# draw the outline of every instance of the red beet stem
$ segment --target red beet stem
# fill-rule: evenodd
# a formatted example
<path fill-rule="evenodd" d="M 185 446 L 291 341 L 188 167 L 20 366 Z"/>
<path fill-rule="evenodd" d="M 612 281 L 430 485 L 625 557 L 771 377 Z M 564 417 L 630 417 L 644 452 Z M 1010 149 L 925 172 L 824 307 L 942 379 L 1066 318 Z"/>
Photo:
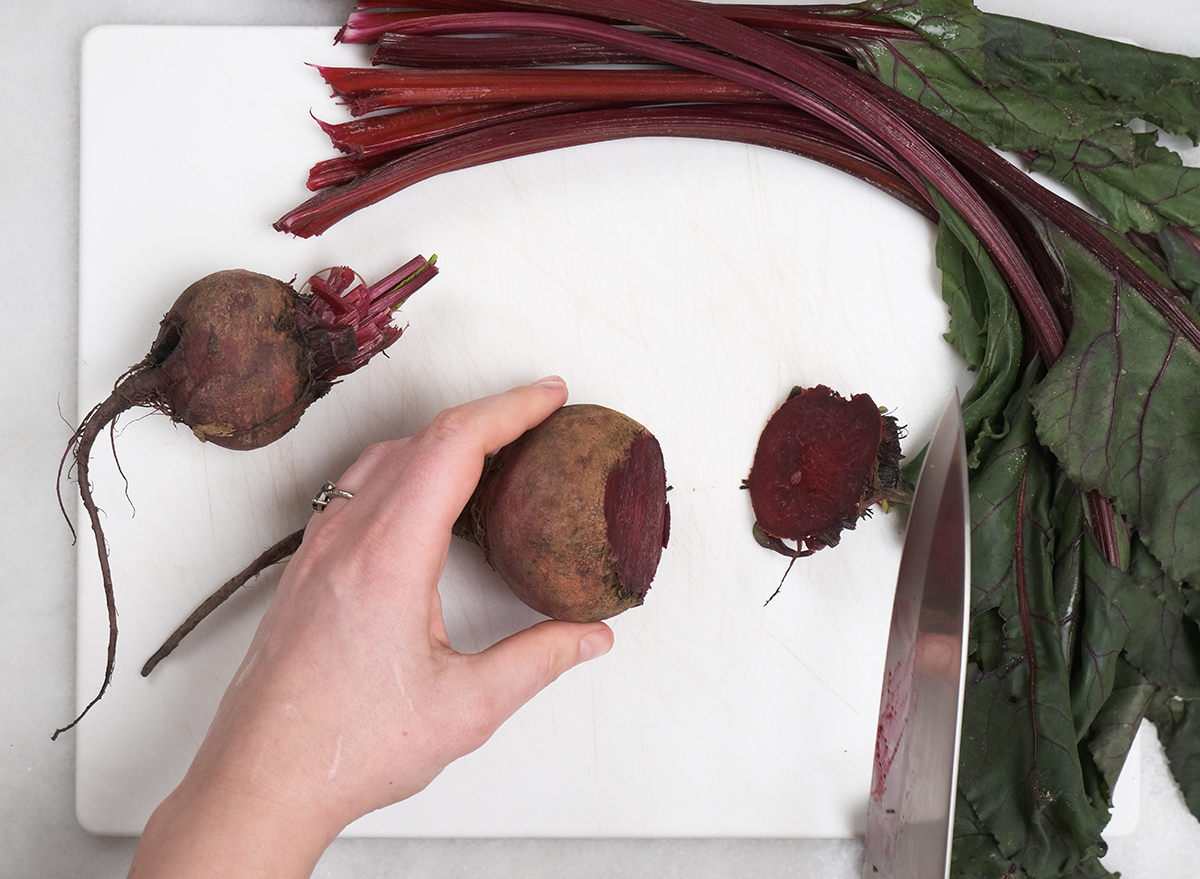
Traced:
<path fill-rule="evenodd" d="M 616 64 L 644 63 L 646 59 L 642 56 L 592 43 L 547 35 L 495 35 L 484 38 L 465 39 L 452 36 L 421 35 L 387 32 L 380 37 L 371 60 L 373 65 L 391 65 L 412 68 L 472 67 L 485 68 L 534 67 L 549 65 Z"/>
<path fill-rule="evenodd" d="M 901 25 L 871 19 L 868 11 L 838 4 L 813 5 L 802 8 L 771 5 L 713 3 L 706 6 L 734 21 L 760 28 L 776 29 L 799 35 L 810 35 L 820 40 L 837 39 L 920 39 L 913 31 Z M 487 10 L 520 8 L 523 4 L 494 2 L 487 0 L 449 0 L 424 4 L 424 10 L 414 8 L 423 4 L 403 4 L 404 12 L 396 11 L 400 4 L 374 0 L 361 0 L 338 36 L 340 42 L 369 43 L 383 40 L 394 25 L 411 18 L 453 10 Z"/>
<path fill-rule="evenodd" d="M 437 274 L 436 256 L 427 259 L 417 256 L 375 284 L 350 286 L 356 276 L 346 266 L 332 269 L 328 278 L 314 277 L 308 281 L 313 293 L 309 305 L 318 321 L 306 334 L 315 362 L 315 370 L 321 381 L 328 381 L 355 371 L 400 338 L 403 329 L 392 324 L 392 315 L 407 299 Z M 346 350 L 322 340 L 336 340 L 338 334 L 329 332 L 344 327 L 353 329 L 353 349 Z"/>
<path fill-rule="evenodd" d="M 507 33 L 567 36 L 631 51 L 662 62 L 723 77 L 761 90 L 811 113 L 841 130 L 918 189 L 935 182 L 939 193 L 967 220 L 991 255 L 1017 297 L 1024 303 L 1034 337 L 1049 361 L 1062 349 L 1062 329 L 1031 266 L 1003 222 L 952 162 L 938 151 L 893 107 L 866 92 L 846 74 L 848 67 L 803 47 L 733 22 L 696 4 L 666 0 L 623 0 L 546 0 L 521 6 L 571 13 L 567 15 L 533 12 L 448 15 L 413 19 L 398 26 L 400 31 L 420 33 Z M 702 50 L 574 16 L 612 17 L 695 41 L 717 51 Z M 753 65 L 737 59 L 754 58 Z"/>
<path fill-rule="evenodd" d="M 879 186 L 936 221 L 927 192 L 914 190 L 887 168 L 834 129 L 782 104 L 751 106 L 746 105 L 671 107 L 607 107 L 588 102 L 556 102 L 534 104 L 499 105 L 493 110 L 470 111 L 470 104 L 460 108 L 466 112 L 422 119 L 411 125 L 409 116 L 438 108 L 425 107 L 324 127 L 338 147 L 353 154 L 319 162 L 310 170 L 309 189 L 314 191 L 351 182 L 400 155 L 413 155 L 414 161 L 420 160 L 409 148 L 507 122 L 556 115 L 563 117 L 553 124 L 568 128 L 584 117 L 566 116 L 583 110 L 606 110 L 615 129 L 601 140 L 629 136 L 619 132 L 624 123 L 618 121 L 622 109 L 638 124 L 641 136 L 682 136 L 731 140 L 785 150 L 816 159 Z M 514 156 L 532 152 L 519 139 L 533 133 L 536 129 L 502 128 L 493 133 L 494 141 L 510 143 Z"/>
<path fill-rule="evenodd" d="M 1034 343 L 1049 364 L 1055 361 L 1063 346 L 1063 327 L 1036 266 L 1032 265 L 1003 213 L 1018 204 L 1065 230 L 1100 259 L 1108 269 L 1132 284 L 1187 340 L 1200 345 L 1200 326 L 1181 306 L 1181 294 L 1150 276 L 1087 214 L 1049 191 L 949 123 L 882 83 L 847 66 L 845 54 L 837 61 L 812 48 L 739 23 L 731 18 L 750 8 L 744 20 L 762 22 L 776 11 L 770 7 L 716 7 L 684 0 L 525 0 L 504 4 L 475 0 L 456 0 L 445 7 L 548 10 L 572 16 L 497 12 L 486 15 L 446 15 L 412 19 L 396 28 L 406 33 L 542 33 L 603 44 L 692 69 L 704 70 L 755 86 L 817 114 L 848 133 L 917 188 L 928 185 L 937 190 L 968 223 L 996 263 L 1020 306 Z M 862 11 L 832 6 L 804 11 L 829 16 L 841 29 L 837 38 L 853 49 L 853 25 L 845 25 Z M 609 27 L 587 19 L 619 20 L 637 25 L 659 36 Z M 662 33 L 707 47 L 706 51 L 662 38 Z M 750 59 L 752 67 L 735 59 Z"/>
<path fill-rule="evenodd" d="M 790 43 L 704 10 L 703 5 L 669 0 L 545 0 L 530 6 L 572 14 L 560 15 L 538 12 L 449 15 L 410 21 L 403 29 L 422 33 L 471 32 L 559 33 L 629 49 L 663 62 L 713 74 L 750 85 L 809 112 L 841 130 L 893 168 L 916 189 L 934 183 L 940 194 L 971 226 L 996 263 L 1015 295 L 1025 303 L 1031 330 L 1047 359 L 1056 359 L 1063 346 L 1063 332 L 1025 255 L 981 195 L 946 156 L 937 150 L 893 103 L 882 101 L 846 72 L 850 69 L 803 46 Z M 718 51 L 704 51 L 573 16 L 618 14 L 629 23 L 677 34 Z M 754 66 L 738 59 L 754 58 Z"/>
<path fill-rule="evenodd" d="M 774 100 L 757 89 L 703 73 L 687 71 L 632 69 L 547 69 L 525 70 L 414 70 L 387 68 L 347 68 L 319 67 L 319 71 L 338 96 L 346 99 L 355 115 L 401 107 L 479 102 L 502 103 L 565 101 L 585 101 L 657 103 L 706 101 L 735 102 Z"/>
<path fill-rule="evenodd" d="M 365 157 L 421 144 L 447 134 L 458 133 L 503 118 L 503 114 L 513 112 L 510 104 L 469 104 L 419 107 L 342 123 L 329 123 L 317 120 L 336 148 L 355 157 Z"/>
<path fill-rule="evenodd" d="M 428 15 L 429 11 L 388 11 L 384 12 L 374 11 L 353 12 L 349 17 L 346 25 L 341 28 L 335 38 L 335 42 L 359 44 L 369 44 L 375 42 L 395 24 L 414 17 Z"/>
<path fill-rule="evenodd" d="M 318 191 L 326 188 L 345 185 L 379 167 L 386 161 L 386 157 L 375 156 L 364 158 L 342 156 L 320 161 L 310 169 L 306 184 L 309 191 Z"/>
<path fill-rule="evenodd" d="M 324 189 L 273 224 L 276 229 L 304 237 L 316 236 L 351 214 L 423 180 L 454 170 L 567 146 L 641 136 L 687 136 L 758 144 L 809 156 L 867 180 L 929 216 L 933 215 L 927 191 L 914 187 L 835 130 L 798 111 L 787 108 L 744 106 L 718 111 L 699 105 L 693 106 L 606 109 L 558 115 L 495 126 L 449 138 L 407 153 L 341 186 Z"/>
<path fill-rule="evenodd" d="M 870 19 L 868 11 L 833 5 L 800 8 L 783 6 L 727 4 L 716 3 L 705 7 L 737 23 L 757 28 L 783 31 L 789 35 L 819 37 L 821 41 L 850 38 L 861 40 L 879 39 L 892 40 L 923 40 L 914 31 L 904 26 Z"/>

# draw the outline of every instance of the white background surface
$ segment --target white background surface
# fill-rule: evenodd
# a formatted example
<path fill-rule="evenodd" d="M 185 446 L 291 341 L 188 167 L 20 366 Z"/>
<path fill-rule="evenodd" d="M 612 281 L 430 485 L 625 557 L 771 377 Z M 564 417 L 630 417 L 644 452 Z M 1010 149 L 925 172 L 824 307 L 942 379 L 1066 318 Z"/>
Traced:
<path fill-rule="evenodd" d="M 16 876 L 123 875 L 132 851 L 132 841 L 92 837 L 79 828 L 74 817 L 74 751 L 72 739 L 50 744 L 47 733 L 72 713 L 74 684 L 74 555 L 50 490 L 58 456 L 69 432 L 58 412 L 74 414 L 78 283 L 78 146 L 79 56 L 83 34 L 91 25 L 109 23 L 248 24 L 338 24 L 346 12 L 342 4 L 241 3 L 174 4 L 93 2 L 56 4 L 52 14 L 40 4 L 8 3 L 0 13 L 7 44 L 3 58 L 5 127 L 0 134 L 4 199 L 0 245 L 9 271 L 4 350 L 12 380 L 5 392 L 4 455 L 12 494 L 4 510 L 4 558 L 8 561 L 2 617 L 6 650 L 3 723 L 4 762 L 0 874 Z M 750 869 L 762 875 L 855 876 L 860 845 L 852 840 L 507 840 L 343 840 L 333 845 L 316 875 L 546 876 L 651 875 L 721 876 Z M 1142 821 L 1136 835 L 1114 841 L 1108 864 L 1132 876 L 1190 876 L 1200 830 L 1184 809 L 1155 748 L 1146 749 Z M 1147 45 L 1199 54 L 1192 4 L 1160 0 L 1138 5 L 1136 20 L 1126 20 L 1125 4 L 1062 3 L 1047 11 L 1043 4 L 991 3 L 984 8 L 1055 20 L 1104 34 L 1124 34 Z M 139 101 L 137 84 L 130 84 L 128 118 L 154 111 Z M 185 277 L 196 255 L 183 246 L 178 269 Z M 182 208 L 164 192 L 163 218 Z M 137 774 L 153 766 L 153 754 L 128 770 Z M 441 248 L 419 242 L 414 249 Z"/>

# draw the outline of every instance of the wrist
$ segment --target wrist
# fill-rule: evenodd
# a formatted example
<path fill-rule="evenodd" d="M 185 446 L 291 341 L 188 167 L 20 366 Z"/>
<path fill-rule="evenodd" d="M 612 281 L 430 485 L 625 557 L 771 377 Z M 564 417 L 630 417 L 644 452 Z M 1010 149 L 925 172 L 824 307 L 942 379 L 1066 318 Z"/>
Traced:
<path fill-rule="evenodd" d="M 291 802 L 281 797 L 278 791 L 257 788 L 241 779 L 199 770 L 195 765 L 178 787 L 158 806 L 145 827 L 129 876 L 133 879 L 167 876 L 178 879 L 195 876 L 262 877 L 309 877 L 325 849 L 343 828 L 315 804 Z"/>

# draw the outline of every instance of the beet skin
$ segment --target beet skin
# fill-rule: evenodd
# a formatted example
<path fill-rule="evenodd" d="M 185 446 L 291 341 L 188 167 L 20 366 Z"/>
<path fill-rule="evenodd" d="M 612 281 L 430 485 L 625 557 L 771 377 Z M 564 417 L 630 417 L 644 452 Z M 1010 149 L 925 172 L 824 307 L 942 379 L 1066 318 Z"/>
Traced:
<path fill-rule="evenodd" d="M 293 428 L 309 404 L 327 391 L 331 383 L 317 379 L 302 325 L 306 316 L 298 307 L 299 300 L 291 286 L 268 276 L 242 270 L 228 270 L 211 275 L 189 286 L 164 317 L 150 357 L 161 356 L 156 365 L 165 386 L 158 401 L 163 411 L 190 427 L 199 439 L 229 448 L 248 450 L 269 444 Z"/>
<path fill-rule="evenodd" d="M 669 536 L 669 513 L 664 462 L 659 442 L 642 425 L 616 411 L 598 405 L 578 404 L 564 407 L 490 458 L 476 490 L 454 531 L 483 548 L 486 560 L 524 603 L 553 619 L 596 622 L 643 603 Z"/>

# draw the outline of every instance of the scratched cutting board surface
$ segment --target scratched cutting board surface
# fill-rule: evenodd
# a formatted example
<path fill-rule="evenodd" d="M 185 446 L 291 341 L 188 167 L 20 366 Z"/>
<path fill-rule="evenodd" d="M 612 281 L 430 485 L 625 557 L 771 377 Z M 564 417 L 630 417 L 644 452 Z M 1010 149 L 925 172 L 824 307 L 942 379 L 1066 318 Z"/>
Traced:
<path fill-rule="evenodd" d="M 385 836 L 697 836 L 846 837 L 862 833 L 885 643 L 903 527 L 901 515 L 877 515 L 846 534 L 841 546 L 797 563 L 778 598 L 764 607 L 787 563 L 753 543 L 748 498 L 741 490 L 762 425 L 794 384 L 826 383 L 845 393 L 868 392 L 908 426 L 907 451 L 919 450 L 953 387 L 968 388 L 971 380 L 941 335 L 946 329 L 930 224 L 878 191 L 808 160 L 742 145 L 657 139 L 576 148 L 437 177 L 346 220 L 317 240 L 298 240 L 271 230 L 270 222 L 304 198 L 307 168 L 333 153 L 311 116 L 345 119 L 310 63 L 364 63 L 360 49 L 332 46 L 333 29 L 104 27 L 87 36 L 82 65 L 80 414 L 106 396 L 116 378 L 145 355 L 162 314 L 188 282 L 220 268 L 244 267 L 289 279 L 347 263 L 372 281 L 417 253 L 437 253 L 442 273 L 401 311 L 408 330 L 395 348 L 312 407 L 295 431 L 265 450 L 242 454 L 204 445 L 160 415 L 125 415 L 114 436 L 121 471 L 106 442 L 99 443 L 92 474 L 110 542 L 121 632 L 114 686 L 78 729 L 78 815 L 96 833 L 133 834 L 183 774 L 270 598 L 278 573 L 264 576 L 221 609 L 148 679 L 138 676 L 143 661 L 200 600 L 265 547 L 305 522 L 315 488 L 341 473 L 366 442 L 408 434 L 442 408 L 557 371 L 568 379 L 573 401 L 609 404 L 646 424 L 663 443 L 671 485 L 672 537 L 646 605 L 614 620 L 614 652 L 569 673 L 527 705 L 480 750 L 453 765 L 420 796 L 360 820 L 347 834 Z M 509 594 L 471 546 L 455 542 L 441 586 L 448 628 L 457 649 L 474 652 L 539 619 Z M 94 544 L 79 540 L 79 704 L 101 683 L 107 627 Z"/>

